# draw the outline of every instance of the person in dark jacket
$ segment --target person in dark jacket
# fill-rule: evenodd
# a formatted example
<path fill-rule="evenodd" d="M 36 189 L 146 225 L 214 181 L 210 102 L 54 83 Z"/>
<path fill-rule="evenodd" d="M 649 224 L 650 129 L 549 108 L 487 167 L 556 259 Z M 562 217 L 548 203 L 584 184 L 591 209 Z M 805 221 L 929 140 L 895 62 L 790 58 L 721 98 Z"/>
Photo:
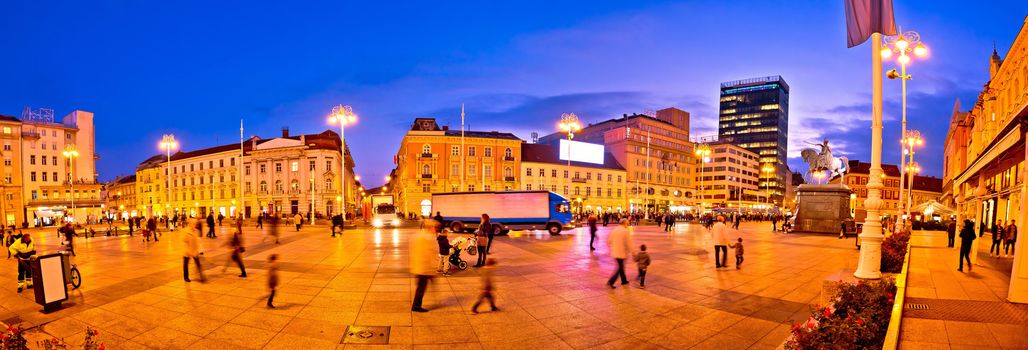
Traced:
<path fill-rule="evenodd" d="M 947 247 L 952 248 L 955 246 L 956 226 L 956 222 L 955 220 L 950 222 L 947 228 L 948 243 Z"/>
<path fill-rule="evenodd" d="M 247 274 L 240 254 L 246 251 L 243 245 L 243 237 L 241 231 L 236 230 L 233 233 L 228 243 L 228 245 L 231 250 L 230 261 L 236 263 L 240 270 L 240 275 L 237 277 L 246 278 Z M 213 222 L 213 214 L 208 219 Z"/>
<path fill-rule="evenodd" d="M 256 227 L 257 229 L 261 229 L 263 228 L 263 224 L 264 216 L 263 214 L 258 214 L 257 219 Z"/>
<path fill-rule="evenodd" d="M 336 237 L 336 227 L 339 227 L 340 231 L 340 234 L 342 234 L 343 224 L 343 219 L 341 215 L 342 214 L 337 214 L 331 217 L 331 224 L 332 228 L 331 229 L 332 237 Z"/>
<path fill-rule="evenodd" d="M 594 242 L 596 238 L 598 229 L 597 224 L 597 219 L 595 215 L 590 215 L 587 220 L 588 225 L 590 234 L 590 250 L 595 250 L 594 246 Z"/>
<path fill-rule="evenodd" d="M 963 264 L 966 259 L 968 267 L 968 272 L 972 272 L 972 266 L 970 256 L 973 240 L 975 240 L 974 223 L 969 220 L 965 220 L 964 225 L 960 233 L 961 242 L 959 260 L 960 264 L 957 270 L 963 272 Z"/>
<path fill-rule="evenodd" d="M 442 222 L 443 224 L 443 218 L 441 214 L 438 210 L 436 214 L 433 218 L 436 222 L 437 223 L 436 227 L 437 233 L 442 232 L 444 228 L 443 227 Z"/>
<path fill-rule="evenodd" d="M 448 276 L 450 275 L 449 271 L 451 267 L 451 265 L 448 260 L 451 248 L 449 240 L 447 236 L 441 232 L 436 232 L 436 240 L 438 249 L 439 257 L 439 266 L 436 272 L 441 272 L 443 276 Z"/>
<path fill-rule="evenodd" d="M 992 243 L 990 247 L 990 256 L 999 257 L 1001 252 L 1001 244 L 1005 229 L 1002 220 L 997 220 L 994 224 L 991 229 L 992 237 Z M 992 252 L 995 251 L 995 253 Z"/>
<path fill-rule="evenodd" d="M 212 212 L 206 217 L 206 221 L 208 228 L 207 238 L 216 238 L 215 231 L 215 218 Z"/>
<path fill-rule="evenodd" d="M 491 244 L 493 240 L 495 233 L 495 227 L 491 223 L 490 217 L 486 214 L 482 214 L 482 221 L 480 226 L 480 230 L 486 233 L 488 239 L 486 247 L 486 252 L 491 254 Z"/>

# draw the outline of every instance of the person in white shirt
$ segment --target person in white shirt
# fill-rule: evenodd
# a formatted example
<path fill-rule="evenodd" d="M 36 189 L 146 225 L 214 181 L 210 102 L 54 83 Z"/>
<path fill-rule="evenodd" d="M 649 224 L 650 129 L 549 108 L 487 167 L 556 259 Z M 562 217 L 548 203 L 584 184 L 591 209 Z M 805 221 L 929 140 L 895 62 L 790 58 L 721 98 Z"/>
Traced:
<path fill-rule="evenodd" d="M 725 224 L 725 217 L 721 215 L 717 215 L 717 221 L 713 226 L 711 230 L 713 239 L 715 246 L 715 256 L 716 268 L 726 267 L 727 251 L 729 243 L 728 232 L 729 228 Z"/>
<path fill-rule="evenodd" d="M 607 241 L 610 251 L 610 256 L 615 259 L 617 265 L 617 269 L 607 282 L 608 286 L 613 289 L 615 281 L 620 277 L 622 286 L 629 283 L 625 273 L 624 264 L 625 259 L 632 255 L 633 243 L 628 228 L 629 223 L 628 219 L 622 219 L 619 226 L 614 229 L 610 234 Z"/>

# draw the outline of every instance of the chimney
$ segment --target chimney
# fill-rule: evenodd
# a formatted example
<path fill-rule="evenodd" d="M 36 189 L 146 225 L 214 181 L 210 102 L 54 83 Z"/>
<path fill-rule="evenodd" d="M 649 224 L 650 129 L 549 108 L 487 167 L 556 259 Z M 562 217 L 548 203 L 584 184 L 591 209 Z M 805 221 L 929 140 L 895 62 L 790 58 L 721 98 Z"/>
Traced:
<path fill-rule="evenodd" d="M 444 125 L 443 127 L 442 125 L 442 130 L 444 131 L 448 131 L 449 129 L 448 125 Z"/>
<path fill-rule="evenodd" d="M 289 137 L 289 128 L 287 127 L 283 127 L 281 133 L 283 138 L 285 138 Z"/>
<path fill-rule="evenodd" d="M 300 135 L 300 141 L 301 145 L 305 145 L 306 147 L 307 143 L 306 145 L 305 135 Z"/>

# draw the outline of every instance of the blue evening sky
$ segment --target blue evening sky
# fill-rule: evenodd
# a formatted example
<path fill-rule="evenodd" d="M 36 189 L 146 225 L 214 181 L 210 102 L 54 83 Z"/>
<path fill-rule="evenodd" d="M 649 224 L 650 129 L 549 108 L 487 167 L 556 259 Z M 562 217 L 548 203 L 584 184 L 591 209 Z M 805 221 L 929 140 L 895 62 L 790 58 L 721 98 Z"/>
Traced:
<path fill-rule="evenodd" d="M 249 1 L 15 1 L 0 6 L 0 114 L 19 116 L 23 106 L 54 108 L 59 116 L 78 108 L 96 113 L 100 179 L 131 173 L 139 162 L 156 153 L 161 134 L 173 132 L 187 150 L 238 141 L 239 118 L 245 118 L 247 136 L 274 137 L 284 125 L 295 133 L 316 133 L 332 127 L 324 118 L 334 104 L 350 104 L 359 115 L 358 123 L 347 129 L 347 138 L 367 187 L 378 185 L 390 169 L 402 135 L 415 117 L 436 117 L 443 123 L 458 126 L 460 103 L 466 103 L 468 122 L 474 130 L 509 130 L 527 140 L 532 132 L 551 133 L 561 113 L 574 112 L 587 122 L 672 106 L 692 112 L 693 135 L 715 135 L 719 82 L 768 75 L 783 75 L 791 87 L 790 153 L 796 156 L 807 141 L 830 138 L 837 152 L 868 162 L 870 149 L 870 46 L 846 49 L 843 1 L 733 1 L 343 1 L 317 2 Z M 943 141 L 954 101 L 970 106 L 988 77 L 988 58 L 995 42 L 1002 57 L 1025 22 L 1028 3 L 1017 0 L 970 4 L 966 1 L 895 1 L 897 21 L 906 29 L 919 31 L 932 52 L 930 58 L 912 63 L 908 114 L 911 127 L 923 131 L 928 144 L 916 154 L 927 174 L 941 176 Z M 898 145 L 899 83 L 886 80 L 886 146 Z M 888 148 L 884 161 L 898 164 L 898 147 Z M 796 157 L 789 162 L 798 171 L 806 168 Z"/>

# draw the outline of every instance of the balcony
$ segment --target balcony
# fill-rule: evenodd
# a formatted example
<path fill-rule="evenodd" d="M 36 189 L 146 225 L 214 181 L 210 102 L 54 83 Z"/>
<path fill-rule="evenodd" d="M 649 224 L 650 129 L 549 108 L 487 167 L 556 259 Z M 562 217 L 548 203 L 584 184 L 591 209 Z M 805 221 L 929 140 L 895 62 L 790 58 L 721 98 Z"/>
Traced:
<path fill-rule="evenodd" d="M 586 183 L 587 180 L 584 178 L 579 177 L 575 177 L 571 179 L 572 182 L 577 183 Z"/>
<path fill-rule="evenodd" d="M 423 179 L 432 179 L 432 174 L 422 174 L 421 177 Z"/>
<path fill-rule="evenodd" d="M 23 130 L 21 134 L 23 138 L 39 139 L 41 134 L 37 131 Z"/>
<path fill-rule="evenodd" d="M 504 179 L 504 181 L 509 182 L 513 182 L 515 181 L 515 177 L 511 176 L 505 176 Z"/>
<path fill-rule="evenodd" d="M 505 156 L 504 159 L 504 161 L 515 161 L 515 158 L 512 156 Z"/>
<path fill-rule="evenodd" d="M 433 158 L 433 154 L 429 153 L 422 153 L 420 157 L 423 158 Z"/>

